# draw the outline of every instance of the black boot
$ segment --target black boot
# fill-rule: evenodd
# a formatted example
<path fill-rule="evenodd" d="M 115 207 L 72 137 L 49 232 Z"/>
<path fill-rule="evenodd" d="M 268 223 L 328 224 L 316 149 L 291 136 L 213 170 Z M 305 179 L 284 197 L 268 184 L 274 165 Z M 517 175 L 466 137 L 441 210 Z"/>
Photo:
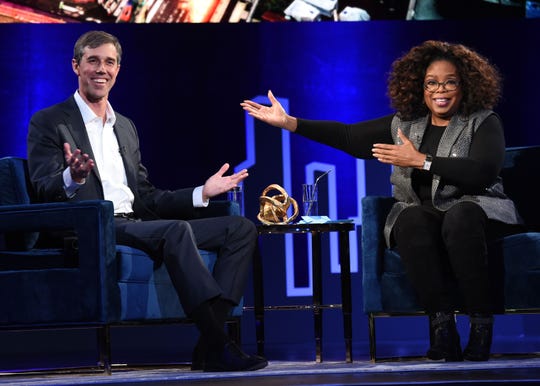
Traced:
<path fill-rule="evenodd" d="M 471 361 L 486 361 L 489 359 L 493 332 L 493 316 L 489 314 L 482 314 L 474 313 L 470 315 L 470 334 L 468 343 L 463 353 L 464 359 Z"/>
<path fill-rule="evenodd" d="M 428 359 L 435 360 L 444 360 L 448 362 L 461 361 L 463 360 L 460 342 L 460 338 L 456 327 L 454 313 L 438 312 L 437 313 L 429 315 L 430 331 L 430 347 L 426 355 Z"/>

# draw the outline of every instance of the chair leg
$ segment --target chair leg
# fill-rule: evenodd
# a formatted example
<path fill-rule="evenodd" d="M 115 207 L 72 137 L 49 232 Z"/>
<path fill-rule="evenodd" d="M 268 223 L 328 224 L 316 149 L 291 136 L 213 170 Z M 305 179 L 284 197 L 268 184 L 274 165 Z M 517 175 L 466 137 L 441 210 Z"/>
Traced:
<path fill-rule="evenodd" d="M 102 325 L 97 330 L 97 337 L 99 353 L 99 361 L 98 363 L 99 367 L 103 367 L 106 374 L 111 375 L 112 374 L 111 363 L 111 358 L 110 335 L 110 329 L 109 325 Z"/>
<path fill-rule="evenodd" d="M 376 338 L 375 321 L 375 317 L 373 313 L 368 313 L 369 336 L 369 342 L 370 360 L 373 362 L 377 361 L 376 360 Z"/>

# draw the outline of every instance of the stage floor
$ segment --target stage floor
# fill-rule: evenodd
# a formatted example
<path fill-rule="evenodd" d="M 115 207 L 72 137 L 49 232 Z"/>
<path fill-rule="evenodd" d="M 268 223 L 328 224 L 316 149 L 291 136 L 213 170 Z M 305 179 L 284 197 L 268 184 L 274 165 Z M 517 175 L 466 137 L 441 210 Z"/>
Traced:
<path fill-rule="evenodd" d="M 540 384 L 540 357 L 503 356 L 490 359 L 488 362 L 471 362 L 449 363 L 430 361 L 420 358 L 397 361 L 372 362 L 363 360 L 349 364 L 339 361 L 316 363 L 312 361 L 270 361 L 267 368 L 252 372 L 208 373 L 190 370 L 188 364 L 180 364 L 156 366 L 115 366 L 111 376 L 89 369 L 67 372 L 47 372 L 16 374 L 3 373 L 0 377 L 0 384 L 19 385 L 122 385 L 176 385 L 185 384 L 202 385 L 207 384 L 232 385 L 325 385 L 359 385 L 450 384 L 454 385 L 469 384 L 487 384 L 500 383 L 504 385 L 517 384 Z"/>

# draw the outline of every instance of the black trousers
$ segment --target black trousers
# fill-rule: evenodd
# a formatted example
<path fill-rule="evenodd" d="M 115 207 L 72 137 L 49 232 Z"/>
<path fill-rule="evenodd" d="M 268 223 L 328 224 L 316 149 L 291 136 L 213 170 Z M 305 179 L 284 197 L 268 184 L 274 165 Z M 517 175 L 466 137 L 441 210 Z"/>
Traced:
<path fill-rule="evenodd" d="M 255 225 L 249 220 L 240 216 L 225 216 L 184 221 L 180 220 L 167 220 L 137 221 L 120 218 L 115 219 L 117 243 L 143 250 L 158 262 L 164 262 L 184 310 L 188 316 L 199 304 L 220 296 L 234 304 L 238 304 L 244 292 L 257 242 L 257 233 Z M 203 249 L 217 252 L 218 257 L 213 272 L 209 271 L 199 254 L 198 249 Z"/>
<path fill-rule="evenodd" d="M 502 299 L 494 299 L 495 292 L 502 295 L 503 291 L 493 291 L 494 288 L 503 288 L 502 275 L 492 274 L 503 267 L 492 267 L 503 263 L 491 260 L 487 253 L 489 241 L 503 236 L 523 231 L 522 227 L 489 220 L 481 207 L 472 202 L 463 202 L 455 205 L 445 213 L 428 206 L 416 206 L 407 208 L 400 213 L 393 229 L 393 237 L 397 250 L 402 258 L 408 276 L 421 304 L 428 313 L 443 311 L 452 312 L 458 309 L 465 312 L 491 313 L 499 307 Z M 496 276 L 501 282 L 492 282 Z"/>

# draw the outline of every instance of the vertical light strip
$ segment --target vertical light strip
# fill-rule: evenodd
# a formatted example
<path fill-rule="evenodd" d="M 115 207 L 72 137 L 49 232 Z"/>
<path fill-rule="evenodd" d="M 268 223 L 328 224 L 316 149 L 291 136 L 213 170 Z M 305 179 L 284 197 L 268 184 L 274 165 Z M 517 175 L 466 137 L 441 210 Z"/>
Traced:
<path fill-rule="evenodd" d="M 286 280 L 286 292 L 288 297 L 299 296 L 312 296 L 312 282 L 311 235 L 307 235 L 309 285 L 305 287 L 296 287 L 294 279 L 294 240 L 292 234 L 285 234 L 285 258 Z M 337 206 L 337 192 L 336 165 L 318 162 L 313 162 L 305 166 L 306 183 L 314 183 L 316 172 L 324 172 L 330 169 L 335 169 L 319 182 L 328 184 L 328 199 L 329 211 L 328 216 L 332 219 L 338 219 Z M 246 151 L 247 159 L 240 163 L 234 168 L 235 172 L 245 168 L 250 169 L 256 162 L 255 119 L 246 113 L 245 117 L 246 137 Z M 291 150 L 290 133 L 285 130 L 281 130 L 283 174 L 283 187 L 288 192 L 292 192 Z M 352 218 L 357 225 L 361 225 L 361 200 L 365 195 L 365 164 L 363 160 L 356 160 L 356 184 L 358 208 L 358 215 Z M 331 273 L 340 273 L 339 258 L 339 245 L 337 233 L 331 232 L 330 237 L 330 243 Z M 356 231 L 351 234 L 350 241 L 351 272 L 358 272 L 358 245 Z M 267 96 L 259 95 L 251 100 L 261 104 L 269 104 Z M 277 98 L 285 110 L 289 112 L 289 103 L 288 99 Z"/>
<path fill-rule="evenodd" d="M 325 183 L 328 185 L 328 215 L 319 211 L 319 215 L 327 215 L 333 220 L 339 219 L 337 207 L 337 167 L 333 164 L 313 162 L 305 166 L 306 183 L 315 183 L 315 172 L 326 172 L 327 170 L 334 169 L 328 175 L 319 181 L 318 185 Z M 329 234 L 330 240 L 330 263 L 331 273 L 340 274 L 339 255 L 339 246 L 338 235 L 335 231 Z M 350 264 L 351 272 L 358 272 L 358 245 L 356 231 L 350 234 L 349 244 L 351 260 Z M 359 196 L 365 196 L 364 161 L 358 160 L 357 164 L 357 179 L 358 183 L 357 190 Z M 310 268 L 311 273 L 311 244 L 310 240 L 311 236 L 309 236 L 308 245 Z M 353 217 L 354 222 L 358 224 L 359 218 Z M 311 285 L 311 275 L 310 277 L 310 287 Z M 362 173 L 358 173 L 359 169 Z"/>
<path fill-rule="evenodd" d="M 296 288 L 294 281 L 294 242 L 292 234 L 285 234 L 285 258 L 286 280 L 286 290 L 287 296 L 309 296 L 312 294 L 311 283 L 309 287 L 302 287 Z M 255 119 L 245 112 L 246 144 L 246 153 L 247 159 L 234 167 L 235 173 L 245 168 L 248 169 L 256 163 Z M 287 192 L 291 192 L 292 187 L 290 145 L 290 133 L 283 129 L 281 133 L 282 139 L 283 186 Z M 269 104 L 267 96 L 260 95 L 253 98 L 252 100 L 260 104 Z M 289 111 L 289 103 L 288 99 L 277 98 L 285 110 Z"/>
<path fill-rule="evenodd" d="M 294 277 L 294 241 L 293 234 L 285 234 L 285 244 L 286 292 L 288 297 L 299 296 L 312 296 L 311 279 L 311 275 L 309 281 L 309 287 L 296 287 Z M 282 140 L 282 153 L 283 175 L 283 187 L 288 193 L 292 192 L 291 152 L 290 143 L 290 132 L 286 130 L 281 130 Z M 286 112 L 289 112 L 289 103 L 288 99 L 281 99 L 277 98 Z M 308 270 L 311 274 L 311 265 Z"/>

